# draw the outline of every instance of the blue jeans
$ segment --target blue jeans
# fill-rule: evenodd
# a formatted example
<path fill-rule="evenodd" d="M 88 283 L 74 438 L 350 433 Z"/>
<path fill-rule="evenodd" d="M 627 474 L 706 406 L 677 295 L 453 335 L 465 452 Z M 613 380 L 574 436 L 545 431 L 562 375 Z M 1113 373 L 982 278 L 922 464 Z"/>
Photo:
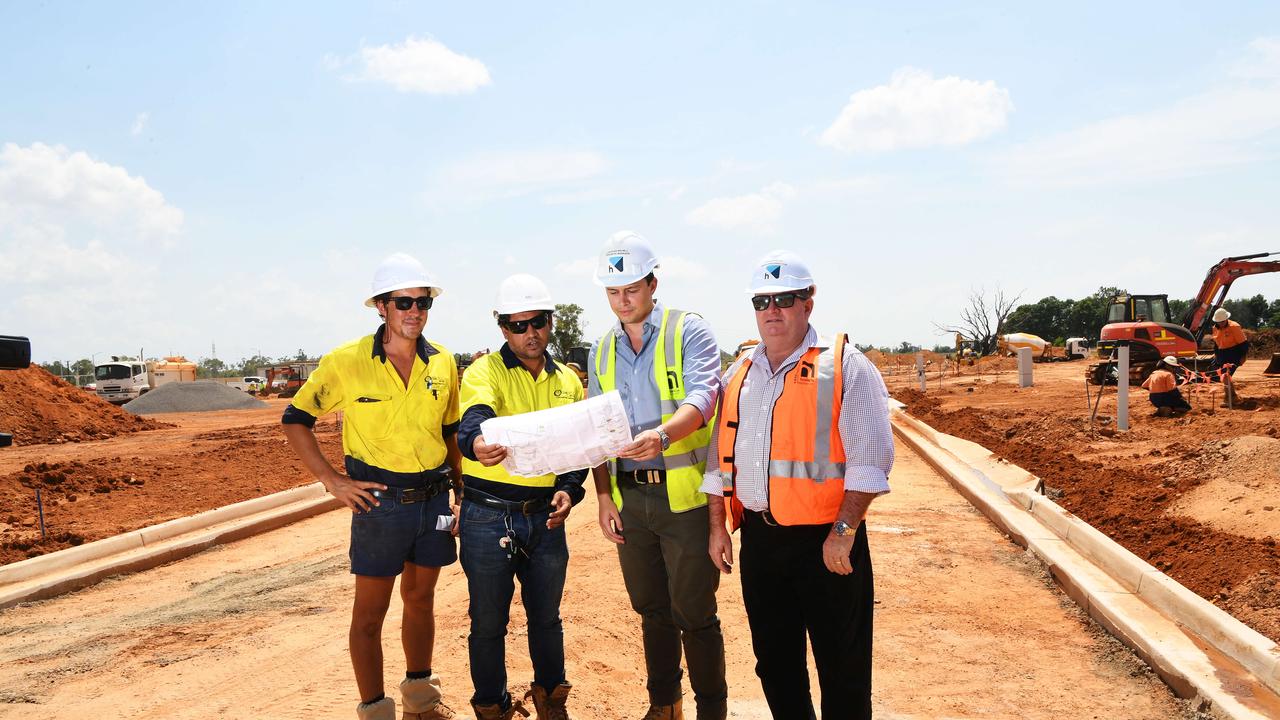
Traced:
<path fill-rule="evenodd" d="M 549 531 L 546 527 L 549 511 L 527 516 L 489 508 L 464 499 L 461 509 L 460 548 L 461 565 L 467 577 L 470 602 L 471 631 L 468 640 L 470 666 L 474 692 L 471 702 L 480 705 L 508 705 L 505 659 L 505 641 L 516 577 L 520 580 L 522 601 L 527 615 L 529 652 L 534 671 L 533 682 L 550 691 L 565 681 L 563 634 L 560 609 L 569 555 L 564 526 Z M 512 560 L 500 542 L 509 532 L 526 552 Z"/>

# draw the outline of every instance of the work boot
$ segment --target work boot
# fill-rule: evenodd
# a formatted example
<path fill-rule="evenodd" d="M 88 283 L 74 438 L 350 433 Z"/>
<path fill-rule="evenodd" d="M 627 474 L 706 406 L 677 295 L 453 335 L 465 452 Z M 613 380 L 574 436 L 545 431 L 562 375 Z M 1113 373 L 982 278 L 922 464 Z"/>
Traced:
<path fill-rule="evenodd" d="M 571 720 L 565 706 L 569 692 L 573 686 L 567 682 L 563 682 L 548 694 L 545 689 L 536 684 L 532 684 L 530 689 L 524 696 L 534 704 L 536 720 Z"/>
<path fill-rule="evenodd" d="M 642 720 L 683 720 L 682 703 L 682 699 L 677 699 L 674 704 L 661 706 L 651 704 L 648 711 Z"/>
<path fill-rule="evenodd" d="M 1161 407 L 1157 408 L 1156 415 L 1160 417 L 1170 417 L 1173 413 L 1173 409 L 1166 406 Z"/>
<path fill-rule="evenodd" d="M 465 720 L 442 701 L 439 675 L 433 674 L 426 678 L 407 678 L 400 683 L 403 706 L 402 720 Z"/>
<path fill-rule="evenodd" d="M 476 714 L 477 720 L 511 720 L 517 712 L 523 717 L 529 717 L 529 712 L 523 706 L 521 702 L 512 698 L 512 705 L 504 711 L 501 706 L 497 704 L 489 705 L 480 705 L 472 702 L 472 707 Z"/>
<path fill-rule="evenodd" d="M 360 720 L 395 720 L 395 703 L 390 697 L 385 697 L 373 703 L 360 703 L 357 707 L 357 715 Z"/>

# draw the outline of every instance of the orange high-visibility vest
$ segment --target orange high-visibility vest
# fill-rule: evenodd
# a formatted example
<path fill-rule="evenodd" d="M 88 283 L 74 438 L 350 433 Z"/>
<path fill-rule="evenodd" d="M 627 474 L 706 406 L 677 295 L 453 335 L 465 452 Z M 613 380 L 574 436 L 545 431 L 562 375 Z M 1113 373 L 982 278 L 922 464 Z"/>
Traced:
<path fill-rule="evenodd" d="M 805 352 L 784 378 L 782 392 L 773 408 L 767 491 L 769 512 L 778 523 L 784 525 L 822 524 L 834 522 L 844 497 L 845 454 L 838 427 L 843 398 L 843 358 L 847 335 L 840 334 L 831 348 L 814 347 Z M 750 357 L 744 357 L 730 376 L 725 390 L 719 425 L 719 465 L 731 532 L 740 525 L 743 509 L 734 492 L 734 453 L 739 420 L 739 398 L 742 386 L 751 366 Z"/>

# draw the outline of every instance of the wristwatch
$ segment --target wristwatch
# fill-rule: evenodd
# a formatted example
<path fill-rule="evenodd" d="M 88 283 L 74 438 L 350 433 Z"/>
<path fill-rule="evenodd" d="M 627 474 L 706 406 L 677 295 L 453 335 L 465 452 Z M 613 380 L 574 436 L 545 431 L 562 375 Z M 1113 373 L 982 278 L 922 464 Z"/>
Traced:
<path fill-rule="evenodd" d="M 659 437 L 661 445 L 661 449 L 664 451 L 668 450 L 670 446 L 670 439 L 667 432 L 660 426 L 653 428 Z"/>
<path fill-rule="evenodd" d="M 855 535 L 856 531 L 856 527 L 850 525 L 843 520 L 836 520 L 832 527 L 832 533 L 843 537 Z"/>

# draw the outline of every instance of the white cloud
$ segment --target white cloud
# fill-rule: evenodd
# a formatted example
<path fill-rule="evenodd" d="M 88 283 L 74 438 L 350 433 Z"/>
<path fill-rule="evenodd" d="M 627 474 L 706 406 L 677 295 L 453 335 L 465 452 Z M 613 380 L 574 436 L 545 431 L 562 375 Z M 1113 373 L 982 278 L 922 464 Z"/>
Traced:
<path fill-rule="evenodd" d="M 559 276 L 578 278 L 588 278 L 592 277 L 596 269 L 597 259 L 593 257 L 587 258 L 580 258 L 569 261 L 558 263 L 554 266 L 555 273 Z"/>
<path fill-rule="evenodd" d="M 0 275 L 8 282 L 38 283 L 53 279 L 86 277 L 109 272 L 126 264 L 123 255 L 132 251 L 139 254 L 152 247 L 170 245 L 179 234 L 183 221 L 182 211 L 166 203 L 164 197 L 141 178 L 130 176 L 124 168 L 97 161 L 82 152 L 72 152 L 64 147 L 36 143 L 26 148 L 7 142 L 0 151 L 0 260 Z"/>
<path fill-rule="evenodd" d="M 135 137 L 139 136 L 144 132 L 149 120 L 149 112 L 141 112 L 136 116 L 131 128 L 131 135 Z"/>
<path fill-rule="evenodd" d="M 455 52 L 436 40 L 429 38 L 420 39 L 411 36 L 400 44 L 361 48 L 359 54 L 343 59 L 328 58 L 325 63 L 334 69 L 356 65 L 359 71 L 346 79 L 389 84 L 401 93 L 454 94 L 470 93 L 491 83 L 490 71 L 480 60 Z"/>
<path fill-rule="evenodd" d="M 690 225 L 721 230 L 746 230 L 762 233 L 773 232 L 775 222 L 780 218 L 786 202 L 795 196 L 796 190 L 786 183 L 775 182 L 757 192 L 733 197 L 715 198 L 689 212 L 685 219 Z"/>
<path fill-rule="evenodd" d="M 1246 79 L 1261 79 L 1274 80 L 1280 77 L 1280 38 L 1274 37 L 1257 38 L 1249 44 L 1247 52 L 1231 69 L 1230 74 L 1235 77 Z"/>
<path fill-rule="evenodd" d="M 696 261 L 680 256 L 661 256 L 659 260 L 659 267 L 658 274 L 663 279 L 670 279 L 696 281 L 708 277 L 709 273 L 706 266 Z"/>
<path fill-rule="evenodd" d="M 937 78 L 927 71 L 905 66 L 894 73 L 889 84 L 855 92 L 834 122 L 821 134 L 820 143 L 848 152 L 877 152 L 944 145 L 961 145 L 983 139 L 1005 128 L 1008 114 L 1014 109 L 1007 90 L 990 81 L 981 82 L 952 76 Z"/>
<path fill-rule="evenodd" d="M 589 151 L 558 151 L 546 150 L 479 154 L 442 169 L 427 190 L 427 199 L 434 204 L 453 202 L 473 203 L 491 199 L 517 197 L 544 191 L 557 192 L 543 200 L 555 204 L 578 201 L 591 195 L 591 189 L 578 186 L 582 182 L 596 177 L 606 170 L 608 163 L 602 155 Z"/>

